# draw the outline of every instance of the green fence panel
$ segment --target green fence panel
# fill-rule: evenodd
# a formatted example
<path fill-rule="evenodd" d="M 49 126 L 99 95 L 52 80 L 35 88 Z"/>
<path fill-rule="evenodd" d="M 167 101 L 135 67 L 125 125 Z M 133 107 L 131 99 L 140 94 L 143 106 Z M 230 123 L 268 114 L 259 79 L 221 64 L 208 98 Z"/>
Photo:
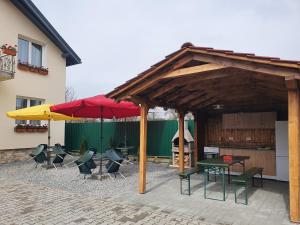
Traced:
<path fill-rule="evenodd" d="M 148 128 L 147 155 L 153 156 L 171 157 L 171 140 L 178 128 L 178 124 L 177 120 L 167 120 L 165 121 L 148 121 Z M 127 146 L 135 146 L 130 152 L 132 154 L 137 154 L 139 143 L 139 121 L 129 121 L 127 122 L 103 122 L 103 148 L 106 149 L 119 146 L 125 143 L 125 133 L 126 135 L 126 140 Z M 65 144 L 68 150 L 79 150 L 81 142 L 85 139 L 88 143 L 88 147 L 93 147 L 100 151 L 100 122 L 86 123 L 66 123 L 65 134 Z M 194 123 L 191 119 L 188 124 L 188 128 L 193 136 L 194 130 Z"/>

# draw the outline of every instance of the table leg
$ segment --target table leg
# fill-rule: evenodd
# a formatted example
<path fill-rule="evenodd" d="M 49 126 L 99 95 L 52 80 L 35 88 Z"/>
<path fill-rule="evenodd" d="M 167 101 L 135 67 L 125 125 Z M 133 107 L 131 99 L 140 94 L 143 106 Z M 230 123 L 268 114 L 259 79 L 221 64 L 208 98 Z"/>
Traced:
<path fill-rule="evenodd" d="M 204 197 L 206 200 L 206 188 L 208 180 L 208 174 L 209 174 L 208 169 L 207 167 L 204 167 L 204 173 L 208 173 L 207 174 L 204 174 Z"/>
<path fill-rule="evenodd" d="M 225 201 L 225 194 L 226 190 L 225 189 L 225 168 L 222 168 L 222 174 L 223 188 L 223 201 Z"/>
<path fill-rule="evenodd" d="M 244 161 L 241 163 L 243 167 L 243 173 L 245 173 L 245 161 Z"/>
<path fill-rule="evenodd" d="M 228 166 L 228 184 L 230 184 L 230 166 Z M 224 168 L 224 170 L 225 170 L 225 169 Z"/>

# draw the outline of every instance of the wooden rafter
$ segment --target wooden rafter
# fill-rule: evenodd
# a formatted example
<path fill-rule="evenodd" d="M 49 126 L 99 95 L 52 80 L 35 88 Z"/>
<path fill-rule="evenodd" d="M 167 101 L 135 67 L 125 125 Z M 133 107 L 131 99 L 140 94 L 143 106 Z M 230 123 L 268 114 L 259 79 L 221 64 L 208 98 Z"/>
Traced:
<path fill-rule="evenodd" d="M 164 74 L 168 72 L 174 70 L 171 68 L 175 68 L 177 69 L 180 64 L 182 66 L 189 62 L 193 60 L 194 59 L 190 56 L 187 56 L 187 58 L 185 58 L 178 60 L 177 65 L 175 64 L 169 68 L 164 68 L 166 69 L 160 68 L 164 71 L 163 72 L 157 73 L 156 76 L 149 77 L 147 80 L 147 82 L 142 82 L 139 84 L 135 84 L 137 85 L 133 87 L 133 89 L 128 91 L 128 94 L 135 95 L 152 86 L 156 84 L 161 78 L 162 74 Z"/>
<path fill-rule="evenodd" d="M 240 60 L 223 57 L 217 55 L 205 54 L 197 54 L 192 58 L 201 62 L 214 63 L 222 65 L 229 67 L 233 67 L 245 70 L 249 70 L 249 71 L 262 73 L 266 75 L 276 76 L 283 77 L 292 76 L 296 76 L 298 80 L 300 77 L 299 69 L 297 68 L 274 67 L 273 65 L 261 63 L 255 63 L 247 61 Z"/>
<path fill-rule="evenodd" d="M 175 70 L 168 73 L 167 73 L 160 78 L 163 79 L 171 79 L 184 77 L 186 78 L 193 75 L 200 75 L 203 73 L 225 69 L 226 67 L 222 65 L 211 63 L 206 64 L 197 66 L 196 66 L 185 68 Z"/>
<path fill-rule="evenodd" d="M 213 99 L 214 100 L 216 100 L 215 96 L 207 95 L 206 95 L 203 97 L 190 102 L 187 106 L 191 108 L 193 108 L 198 105 L 202 104 Z"/>
<path fill-rule="evenodd" d="M 204 92 L 200 92 L 196 93 L 193 92 L 188 95 L 180 99 L 177 99 L 179 100 L 175 103 L 178 105 L 184 105 L 189 102 L 194 100 L 197 99 L 202 98 L 200 97 L 205 96 L 205 93 Z"/>
<path fill-rule="evenodd" d="M 148 95 L 148 96 L 150 99 L 154 99 L 158 97 L 162 96 L 167 93 L 171 91 L 176 88 L 178 88 L 179 84 L 178 83 L 174 83 L 170 82 L 162 86 L 159 87 L 161 88 L 156 89 L 156 91 Z"/>

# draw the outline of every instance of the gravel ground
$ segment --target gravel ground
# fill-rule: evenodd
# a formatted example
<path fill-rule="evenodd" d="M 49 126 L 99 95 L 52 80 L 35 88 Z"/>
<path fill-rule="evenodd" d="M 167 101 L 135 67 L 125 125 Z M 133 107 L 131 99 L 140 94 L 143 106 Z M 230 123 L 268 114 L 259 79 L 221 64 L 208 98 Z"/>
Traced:
<path fill-rule="evenodd" d="M 72 164 L 67 167 L 58 167 L 57 170 L 53 168 L 51 169 L 41 168 L 40 166 L 36 169 L 33 161 L 19 162 L 0 165 L 0 178 L 19 180 L 48 187 L 55 189 L 60 189 L 77 193 L 82 193 L 90 195 L 96 195 L 101 198 L 107 198 L 114 195 L 115 196 L 122 193 L 129 192 L 133 192 L 137 193 L 138 187 L 138 163 L 130 164 L 123 163 L 123 166 L 120 167 L 120 172 L 127 178 L 125 179 L 118 175 L 116 179 L 112 179 L 108 176 L 104 176 L 101 181 L 96 175 L 100 167 L 97 167 L 94 171 L 94 176 L 89 178 L 85 181 L 83 180 L 83 176 L 79 176 L 79 171 L 76 165 Z M 164 180 L 168 177 L 176 176 L 176 170 L 169 168 L 167 164 L 158 164 L 148 163 L 147 170 L 147 185 L 155 182 L 156 183 L 160 180 Z M 70 158 L 66 160 L 70 162 Z M 106 171 L 104 167 L 102 171 Z"/>

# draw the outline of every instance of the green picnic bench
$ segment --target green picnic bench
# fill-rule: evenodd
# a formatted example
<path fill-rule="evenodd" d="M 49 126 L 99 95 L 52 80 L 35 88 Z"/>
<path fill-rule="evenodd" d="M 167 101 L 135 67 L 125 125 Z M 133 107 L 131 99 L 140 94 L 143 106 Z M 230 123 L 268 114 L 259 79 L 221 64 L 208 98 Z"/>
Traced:
<path fill-rule="evenodd" d="M 191 175 L 196 173 L 200 171 L 200 169 L 198 168 L 193 168 L 185 170 L 183 172 L 179 173 L 180 183 L 180 193 L 183 194 L 182 183 L 183 181 L 187 181 L 188 183 L 188 195 L 191 195 L 190 181 L 190 177 Z"/>
<path fill-rule="evenodd" d="M 263 187 L 263 177 L 262 179 L 263 168 L 257 167 L 253 167 L 249 169 L 242 174 L 238 176 L 232 178 L 232 182 L 234 187 L 235 201 L 236 204 L 237 202 L 237 190 L 241 187 L 243 187 L 245 191 L 245 203 L 243 204 L 247 205 L 248 203 L 247 187 L 249 183 L 250 180 L 252 180 L 252 186 L 255 187 L 255 175 L 260 175 L 260 187 Z"/>

